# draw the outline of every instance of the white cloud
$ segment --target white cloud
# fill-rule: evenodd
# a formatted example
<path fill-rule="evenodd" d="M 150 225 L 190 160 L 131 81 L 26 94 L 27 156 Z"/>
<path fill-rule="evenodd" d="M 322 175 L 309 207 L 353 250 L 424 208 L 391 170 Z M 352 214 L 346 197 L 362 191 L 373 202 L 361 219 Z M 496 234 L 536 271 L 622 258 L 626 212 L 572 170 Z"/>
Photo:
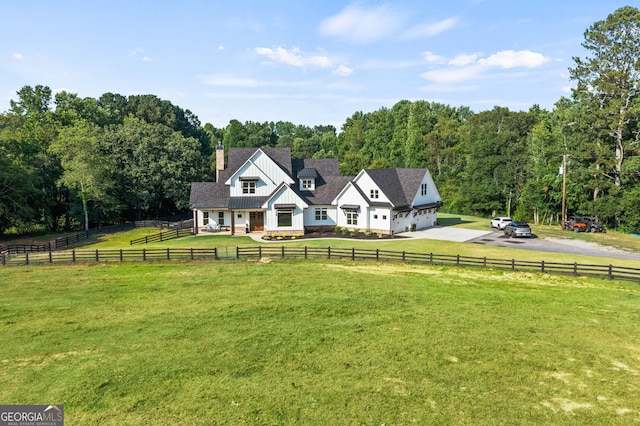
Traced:
<path fill-rule="evenodd" d="M 426 51 L 421 53 L 421 54 L 426 61 L 430 63 L 444 63 L 445 59 L 443 56 L 437 55 L 429 51 Z"/>
<path fill-rule="evenodd" d="M 421 77 L 438 84 L 449 84 L 475 80 L 482 77 L 486 78 L 491 76 L 487 73 L 492 69 L 535 68 L 543 65 L 550 60 L 550 59 L 539 53 L 525 50 L 519 51 L 506 50 L 500 51 L 485 58 L 480 58 L 478 54 L 464 55 L 459 55 L 448 61 L 447 66 L 421 73 Z M 517 76 L 517 74 L 509 74 L 512 76 Z"/>
<path fill-rule="evenodd" d="M 150 57 L 146 56 L 145 55 L 142 59 L 142 61 L 146 62 L 150 62 L 153 60 Z"/>
<path fill-rule="evenodd" d="M 218 47 L 218 51 L 224 51 L 225 48 L 223 47 L 225 46 L 219 45 Z"/>
<path fill-rule="evenodd" d="M 540 66 L 549 61 L 550 59 L 539 53 L 526 50 L 522 51 L 504 50 L 506 51 L 501 51 L 494 54 L 485 59 L 482 59 L 478 62 L 483 65 L 495 66 L 507 69 L 516 67 L 535 68 Z"/>
<path fill-rule="evenodd" d="M 428 71 L 420 75 L 421 77 L 433 82 L 449 84 L 464 81 L 472 80 L 478 77 L 482 73 L 483 69 L 481 66 L 473 65 L 475 66 L 459 67 L 453 68 L 451 67 Z"/>
<path fill-rule="evenodd" d="M 143 49 L 139 48 L 129 49 L 129 56 L 135 57 L 136 56 L 143 53 Z"/>
<path fill-rule="evenodd" d="M 21 53 L 15 52 L 13 54 L 12 52 L 12 57 L 17 60 L 20 60 L 24 59 L 23 55 Z"/>
<path fill-rule="evenodd" d="M 427 24 L 413 27 L 404 34 L 406 38 L 413 38 L 425 36 L 434 36 L 451 29 L 457 25 L 459 18 L 455 17 L 452 17 L 433 24 Z"/>
<path fill-rule="evenodd" d="M 336 15 L 322 21 L 319 27 L 320 33 L 327 36 L 336 37 L 349 40 L 356 43 L 370 43 L 384 38 L 392 34 L 398 30 L 405 19 L 403 15 L 388 6 L 383 5 L 370 9 L 366 9 L 353 5 L 346 8 Z"/>
<path fill-rule="evenodd" d="M 253 49 L 257 54 L 266 57 L 272 61 L 302 68 L 328 68 L 332 67 L 332 61 L 327 56 L 319 55 L 306 55 L 300 49 L 295 48 L 288 50 L 281 47 L 269 48 L 260 47 Z"/>
<path fill-rule="evenodd" d="M 352 68 L 348 67 L 345 65 L 339 65 L 333 72 L 334 75 L 342 76 L 346 77 L 352 74 L 353 70 Z"/>
<path fill-rule="evenodd" d="M 464 66 L 472 64 L 476 62 L 478 58 L 478 55 L 474 54 L 470 55 L 458 55 L 452 59 L 448 62 L 449 65 L 460 66 Z"/>

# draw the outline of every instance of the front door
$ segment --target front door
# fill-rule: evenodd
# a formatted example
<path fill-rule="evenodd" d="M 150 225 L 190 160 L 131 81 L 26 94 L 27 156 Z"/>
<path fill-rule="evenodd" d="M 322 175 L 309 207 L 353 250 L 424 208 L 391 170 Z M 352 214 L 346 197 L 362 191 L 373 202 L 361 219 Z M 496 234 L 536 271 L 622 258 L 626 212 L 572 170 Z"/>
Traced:
<path fill-rule="evenodd" d="M 250 212 L 250 232 L 257 231 L 263 231 L 264 229 L 264 212 L 262 211 L 253 211 L 255 212 Z"/>

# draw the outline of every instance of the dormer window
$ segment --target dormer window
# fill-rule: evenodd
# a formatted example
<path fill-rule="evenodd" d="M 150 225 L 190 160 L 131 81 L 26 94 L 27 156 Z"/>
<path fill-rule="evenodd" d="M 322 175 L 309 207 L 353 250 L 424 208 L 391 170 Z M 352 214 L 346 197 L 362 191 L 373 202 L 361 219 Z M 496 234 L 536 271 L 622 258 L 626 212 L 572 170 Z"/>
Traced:
<path fill-rule="evenodd" d="M 300 190 L 311 191 L 315 190 L 315 183 L 318 176 L 317 170 L 314 168 L 304 168 L 298 172 L 297 176 L 299 180 L 299 184 Z"/>
<path fill-rule="evenodd" d="M 422 183 L 421 186 L 421 195 L 423 195 L 423 196 L 427 194 L 427 185 L 426 183 Z"/>
<path fill-rule="evenodd" d="M 375 189 L 371 189 L 373 190 L 370 190 L 370 198 L 373 199 L 378 199 L 379 197 L 379 190 Z"/>
<path fill-rule="evenodd" d="M 301 189 L 304 190 L 314 190 L 315 188 L 315 180 L 311 178 L 306 178 L 301 180 Z"/>

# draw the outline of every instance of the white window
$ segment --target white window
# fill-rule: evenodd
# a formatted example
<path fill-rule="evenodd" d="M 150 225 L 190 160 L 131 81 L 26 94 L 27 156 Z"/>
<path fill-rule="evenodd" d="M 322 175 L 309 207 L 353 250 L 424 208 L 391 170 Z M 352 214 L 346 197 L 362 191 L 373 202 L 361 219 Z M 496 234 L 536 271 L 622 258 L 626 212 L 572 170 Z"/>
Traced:
<path fill-rule="evenodd" d="M 204 213 L 203 211 L 203 225 L 208 225 L 209 223 L 209 212 L 205 211 Z"/>
<path fill-rule="evenodd" d="M 427 185 L 426 183 L 422 183 L 421 186 L 421 195 L 423 195 L 423 196 L 427 194 Z"/>
<path fill-rule="evenodd" d="M 379 197 L 379 191 L 377 189 L 374 189 L 370 190 L 370 198 L 373 199 L 378 199 Z"/>
<path fill-rule="evenodd" d="M 224 226 L 224 212 L 220 211 L 218 214 L 218 225 L 223 226 Z"/>
<path fill-rule="evenodd" d="M 314 189 L 314 180 L 312 179 L 303 179 L 301 183 L 303 189 L 312 190 Z"/>
<path fill-rule="evenodd" d="M 255 194 L 256 188 L 256 182 L 254 181 L 243 181 L 242 184 L 242 190 L 243 194 Z"/>
<path fill-rule="evenodd" d="M 358 223 L 358 213 L 354 211 L 349 211 L 346 213 L 347 219 L 347 224 L 350 225 L 357 225 Z"/>
<path fill-rule="evenodd" d="M 328 217 L 327 214 L 327 209 L 325 208 L 316 208 L 315 211 L 315 220 L 318 221 L 326 221 Z"/>

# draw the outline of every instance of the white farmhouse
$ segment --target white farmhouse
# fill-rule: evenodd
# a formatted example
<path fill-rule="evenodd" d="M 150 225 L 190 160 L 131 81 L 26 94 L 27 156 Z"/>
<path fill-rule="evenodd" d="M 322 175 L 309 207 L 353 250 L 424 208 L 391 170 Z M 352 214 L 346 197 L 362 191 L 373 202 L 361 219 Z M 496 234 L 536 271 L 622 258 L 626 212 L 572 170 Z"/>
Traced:
<path fill-rule="evenodd" d="M 260 232 L 271 235 L 301 234 L 306 231 L 339 227 L 353 230 L 392 234 L 431 227 L 436 224 L 436 213 L 441 198 L 428 169 L 410 168 L 363 169 L 356 177 L 340 176 L 337 159 L 291 159 L 291 148 L 230 148 L 228 154 L 228 165 L 225 167 L 224 148 L 219 145 L 216 150 L 217 182 L 194 182 L 191 187 L 190 206 L 193 212 L 195 232 L 204 230 L 229 229 L 232 234 L 245 234 L 249 232 Z"/>

